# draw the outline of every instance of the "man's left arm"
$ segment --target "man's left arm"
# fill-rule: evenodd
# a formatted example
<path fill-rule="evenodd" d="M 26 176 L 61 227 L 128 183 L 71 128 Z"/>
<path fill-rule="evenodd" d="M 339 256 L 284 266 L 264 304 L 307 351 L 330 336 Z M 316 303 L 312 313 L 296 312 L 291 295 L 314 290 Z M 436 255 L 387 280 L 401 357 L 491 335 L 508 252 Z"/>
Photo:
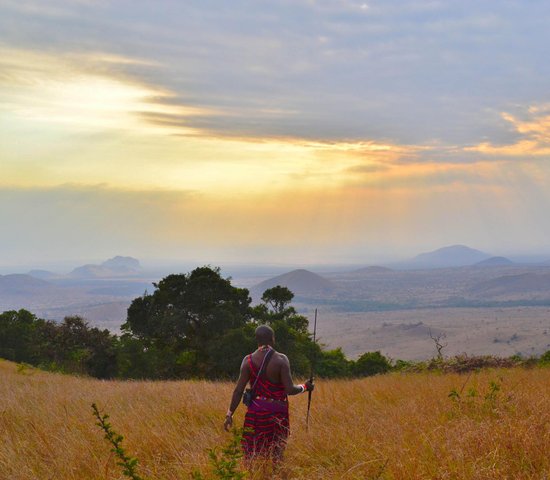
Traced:
<path fill-rule="evenodd" d="M 245 357 L 241 365 L 240 374 L 235 388 L 233 392 L 231 402 L 225 418 L 224 425 L 224 429 L 228 432 L 232 425 L 232 418 L 233 414 L 237 408 L 240 403 L 246 386 L 250 378 L 250 373 L 249 369 L 248 364 Z"/>

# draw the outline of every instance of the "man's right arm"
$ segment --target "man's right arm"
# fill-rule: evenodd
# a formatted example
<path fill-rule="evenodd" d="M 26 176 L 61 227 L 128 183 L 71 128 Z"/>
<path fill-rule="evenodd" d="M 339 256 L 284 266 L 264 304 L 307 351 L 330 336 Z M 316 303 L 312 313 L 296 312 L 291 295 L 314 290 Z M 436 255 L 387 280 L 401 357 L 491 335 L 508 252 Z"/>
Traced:
<path fill-rule="evenodd" d="M 235 388 L 233 392 L 229 408 L 227 412 L 224 424 L 224 427 L 227 432 L 232 425 L 232 416 L 234 412 L 237 408 L 240 403 L 243 393 L 248 382 L 250 378 L 250 372 L 247 361 L 247 357 L 245 357 L 242 362 L 240 371 L 240 375 Z"/>
<path fill-rule="evenodd" d="M 305 384 L 301 385 L 294 385 L 291 374 L 289 361 L 286 355 L 281 354 L 281 381 L 285 388 L 286 395 L 296 395 L 308 390 L 314 390 L 314 384 L 308 380 Z"/>

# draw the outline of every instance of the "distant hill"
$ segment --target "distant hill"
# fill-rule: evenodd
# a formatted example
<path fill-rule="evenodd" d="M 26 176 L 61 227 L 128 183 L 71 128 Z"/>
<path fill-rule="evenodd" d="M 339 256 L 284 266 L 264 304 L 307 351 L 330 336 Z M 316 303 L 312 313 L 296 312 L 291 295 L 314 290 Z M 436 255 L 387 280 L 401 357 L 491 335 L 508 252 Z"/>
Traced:
<path fill-rule="evenodd" d="M 111 269 L 117 270 L 130 271 L 135 271 L 141 269 L 140 261 L 135 258 L 128 256 L 116 256 L 103 262 L 101 266 Z"/>
<path fill-rule="evenodd" d="M 298 269 L 266 280 L 252 287 L 251 292 L 253 296 L 258 297 L 262 295 L 265 290 L 272 288 L 278 285 L 287 287 L 296 295 L 316 295 L 331 292 L 334 288 L 334 284 L 325 278 L 313 272 L 303 269 Z"/>
<path fill-rule="evenodd" d="M 94 264 L 88 264 L 75 268 L 69 275 L 70 277 L 77 278 L 107 278 L 125 276 L 132 276 L 137 274 L 140 272 L 141 268 L 139 261 L 132 257 L 128 257 L 116 256 L 98 265 Z"/>
<path fill-rule="evenodd" d="M 418 255 L 409 262 L 410 266 L 414 266 L 420 268 L 435 268 L 452 267 L 469 266 L 491 258 L 491 256 L 481 251 L 462 245 L 454 245 L 452 246 L 444 247 L 436 250 Z"/>
<path fill-rule="evenodd" d="M 485 260 L 483 260 L 475 264 L 475 266 L 483 267 L 488 266 L 510 266 L 514 265 L 514 262 L 513 262 L 509 259 L 505 257 L 499 256 L 494 256 L 496 257 L 491 257 Z"/>
<path fill-rule="evenodd" d="M 87 264 L 76 268 L 71 271 L 69 276 L 75 278 L 90 278 L 111 277 L 117 273 L 109 268 L 104 267 L 100 265 L 91 264 Z"/>
<path fill-rule="evenodd" d="M 45 293 L 56 290 L 56 287 L 48 282 L 25 274 L 10 274 L 5 276 L 0 275 L 0 296 L 15 295 L 19 296 L 28 295 L 35 295 L 39 293 Z"/>
<path fill-rule="evenodd" d="M 46 280 L 59 277 L 59 274 L 46 270 L 36 269 L 35 269 L 28 272 L 28 275 L 32 276 L 32 277 L 44 280 Z"/>
<path fill-rule="evenodd" d="M 541 294 L 546 297 L 550 297 L 550 273 L 524 273 L 513 275 L 505 275 L 475 284 L 471 289 L 472 292 L 479 296 L 487 297 L 492 296 L 515 296 L 524 294 L 528 294 L 534 297 Z"/>

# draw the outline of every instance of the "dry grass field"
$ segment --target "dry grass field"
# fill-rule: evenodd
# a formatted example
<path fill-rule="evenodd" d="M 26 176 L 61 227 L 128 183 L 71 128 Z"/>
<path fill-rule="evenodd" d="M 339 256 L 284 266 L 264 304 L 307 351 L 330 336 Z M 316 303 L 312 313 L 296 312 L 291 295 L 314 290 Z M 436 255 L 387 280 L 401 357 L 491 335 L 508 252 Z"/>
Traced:
<path fill-rule="evenodd" d="M 394 374 L 353 381 L 319 381 L 314 396 L 310 431 L 306 432 L 304 423 L 307 395 L 292 398 L 291 420 L 292 430 L 284 464 L 279 473 L 267 478 L 316 479 L 546 479 L 550 473 L 550 369 L 489 370 L 469 375 L 446 374 Z M 108 382 L 18 368 L 16 364 L 0 361 L 0 476 L 1 480 L 70 479 L 122 479 L 122 475 L 92 415 L 90 406 L 93 402 L 110 415 L 113 428 L 124 435 L 126 451 L 140 459 L 140 473 L 151 479 L 188 479 L 193 470 L 209 471 L 207 449 L 227 442 L 229 435 L 222 431 L 221 425 L 232 388 L 230 383 L 194 382 Z M 242 423 L 242 405 L 235 416 L 237 424 Z M 459 400 L 448 397 L 453 388 L 460 394 Z M 256 470 L 248 478 L 265 478 Z"/>

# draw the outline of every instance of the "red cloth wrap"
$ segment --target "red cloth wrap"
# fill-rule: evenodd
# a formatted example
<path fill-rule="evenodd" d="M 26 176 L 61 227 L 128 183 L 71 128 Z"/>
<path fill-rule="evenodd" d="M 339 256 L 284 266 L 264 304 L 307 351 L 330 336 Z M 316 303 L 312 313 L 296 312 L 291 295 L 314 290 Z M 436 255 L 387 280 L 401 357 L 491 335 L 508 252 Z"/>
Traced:
<path fill-rule="evenodd" d="M 244 425 L 245 429 L 242 445 L 246 459 L 256 456 L 270 456 L 275 459 L 280 459 L 284 450 L 290 431 L 289 414 L 287 398 L 283 385 L 272 383 L 262 374 L 258 379 L 255 390 L 255 394 L 271 400 L 266 400 L 259 398 L 254 399 L 246 412 Z M 249 355 L 249 364 L 251 368 L 251 377 L 250 382 L 252 386 L 256 378 L 257 369 L 253 364 Z"/>

